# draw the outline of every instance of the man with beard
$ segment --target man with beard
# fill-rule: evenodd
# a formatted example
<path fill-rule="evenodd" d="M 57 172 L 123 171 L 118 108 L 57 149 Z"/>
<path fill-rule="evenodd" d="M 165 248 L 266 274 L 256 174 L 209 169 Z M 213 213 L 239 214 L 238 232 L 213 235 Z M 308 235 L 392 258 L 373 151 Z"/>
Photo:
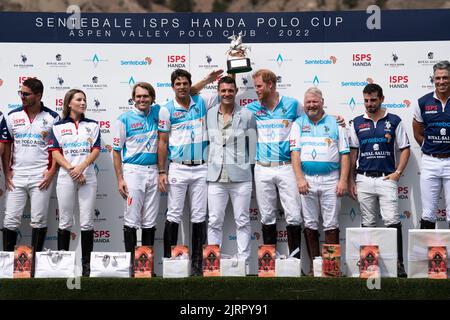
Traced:
<path fill-rule="evenodd" d="M 16 244 L 18 234 L 17 231 L 20 226 L 23 213 L 28 197 L 30 201 L 32 236 L 31 243 L 36 253 L 43 250 L 47 229 L 47 219 L 49 202 L 52 189 L 52 183 L 57 167 L 55 160 L 48 156 L 48 144 L 49 134 L 54 124 L 60 119 L 57 113 L 46 107 L 41 101 L 44 88 L 42 82 L 35 78 L 27 78 L 18 92 L 23 106 L 10 112 L 2 129 L 2 142 L 6 144 L 2 159 L 6 186 L 6 206 L 3 235 L 4 251 L 13 251 Z"/>
<path fill-rule="evenodd" d="M 407 164 L 410 154 L 410 143 L 400 118 L 396 115 L 388 113 L 386 109 L 381 107 L 384 100 L 382 88 L 376 84 L 368 84 L 363 90 L 364 102 L 366 113 L 354 119 L 350 128 L 351 168 L 349 191 L 351 197 L 359 202 L 361 211 L 361 221 L 362 227 L 376 227 L 376 218 L 380 207 L 382 219 L 386 227 L 397 228 L 397 244 L 398 256 L 397 271 L 398 277 L 407 277 L 403 264 L 402 227 L 398 210 L 398 182 Z M 396 146 L 400 151 L 400 156 L 397 164 L 395 156 Z M 358 167 L 355 166 L 358 159 Z"/>

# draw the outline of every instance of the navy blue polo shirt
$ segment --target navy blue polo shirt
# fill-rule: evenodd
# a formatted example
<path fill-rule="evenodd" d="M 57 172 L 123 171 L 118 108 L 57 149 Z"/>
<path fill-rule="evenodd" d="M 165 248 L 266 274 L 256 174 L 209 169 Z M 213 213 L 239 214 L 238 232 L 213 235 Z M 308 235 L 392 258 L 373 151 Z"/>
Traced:
<path fill-rule="evenodd" d="M 414 119 L 424 125 L 424 142 L 422 146 L 422 152 L 428 154 L 450 154 L 450 98 L 448 98 L 445 104 L 438 99 L 434 92 L 431 92 L 418 99 L 418 103 L 415 108 L 414 115 Z"/>
<path fill-rule="evenodd" d="M 365 171 L 385 172 L 390 173 L 396 171 L 396 164 L 395 153 L 396 147 L 399 149 L 409 148 L 410 145 L 408 137 L 403 127 L 401 119 L 397 115 L 391 114 L 386 111 L 384 117 L 375 122 L 365 114 L 355 118 L 350 128 L 350 147 L 359 149 L 358 170 Z"/>

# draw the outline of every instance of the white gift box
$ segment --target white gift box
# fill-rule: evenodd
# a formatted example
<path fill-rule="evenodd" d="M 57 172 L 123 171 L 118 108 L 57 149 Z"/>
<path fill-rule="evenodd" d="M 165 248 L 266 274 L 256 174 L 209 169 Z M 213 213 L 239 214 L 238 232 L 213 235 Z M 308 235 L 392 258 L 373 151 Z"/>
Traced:
<path fill-rule="evenodd" d="M 397 230 L 394 228 L 346 228 L 346 246 L 345 259 L 347 267 L 347 276 L 352 277 L 360 277 L 360 271 L 359 264 L 360 260 L 360 249 L 361 245 L 377 245 L 379 248 L 379 265 L 381 277 L 397 277 Z"/>
<path fill-rule="evenodd" d="M 164 259 L 163 262 L 163 278 L 180 278 L 189 277 L 191 269 L 190 270 L 191 264 L 191 263 L 190 259 L 174 259 L 176 260 L 168 259 Z"/>
<path fill-rule="evenodd" d="M 131 252 L 91 252 L 90 271 L 90 277 L 105 277 L 126 278 L 130 278 L 130 272 Z"/>
<path fill-rule="evenodd" d="M 48 251 L 36 252 L 35 259 L 35 267 L 34 278 L 71 278 L 75 277 L 75 251 L 56 251 L 46 250 Z"/>
<path fill-rule="evenodd" d="M 446 246 L 448 253 L 450 248 L 450 230 L 446 229 L 425 229 L 421 230 L 417 229 L 409 230 L 409 235 L 408 242 L 409 240 L 408 253 L 408 278 L 428 278 L 428 248 L 434 246 Z"/>
<path fill-rule="evenodd" d="M 286 259 L 281 259 L 279 258 L 275 260 L 275 276 L 278 277 L 300 277 L 301 275 L 301 259 L 293 258 L 294 257 L 290 257 Z"/>
<path fill-rule="evenodd" d="M 0 278 L 13 278 L 14 258 L 14 253 L 13 251 L 9 252 L 5 251 L 0 251 Z"/>
<path fill-rule="evenodd" d="M 319 257 L 315 257 L 313 261 L 313 273 L 314 277 L 322 277 L 322 274 L 323 260 L 321 256 L 317 256 Z"/>
<path fill-rule="evenodd" d="M 232 258 L 230 259 L 221 259 L 220 262 L 220 270 L 221 276 L 232 277 L 245 277 L 246 275 L 246 266 L 245 259 L 242 259 Z"/>

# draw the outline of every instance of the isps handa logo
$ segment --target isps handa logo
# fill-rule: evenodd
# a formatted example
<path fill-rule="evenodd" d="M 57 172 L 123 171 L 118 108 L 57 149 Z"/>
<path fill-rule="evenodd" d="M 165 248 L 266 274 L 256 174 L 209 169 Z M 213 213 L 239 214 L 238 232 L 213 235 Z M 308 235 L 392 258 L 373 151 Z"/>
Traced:
<path fill-rule="evenodd" d="M 354 53 L 352 56 L 352 66 L 357 67 L 366 67 L 371 66 L 372 56 L 372 54 L 370 53 Z"/>
<path fill-rule="evenodd" d="M 409 79 L 408 75 L 393 75 L 389 76 L 389 88 L 398 89 L 404 89 L 408 88 Z"/>
<path fill-rule="evenodd" d="M 409 199 L 409 187 L 407 186 L 398 186 L 398 199 L 406 200 Z"/>
<path fill-rule="evenodd" d="M 111 234 L 110 230 L 95 230 L 94 233 L 94 242 L 97 243 L 109 243 L 110 241 Z"/>
<path fill-rule="evenodd" d="M 187 60 L 186 55 L 171 55 L 167 56 L 167 66 L 170 68 L 186 68 L 186 64 Z"/>

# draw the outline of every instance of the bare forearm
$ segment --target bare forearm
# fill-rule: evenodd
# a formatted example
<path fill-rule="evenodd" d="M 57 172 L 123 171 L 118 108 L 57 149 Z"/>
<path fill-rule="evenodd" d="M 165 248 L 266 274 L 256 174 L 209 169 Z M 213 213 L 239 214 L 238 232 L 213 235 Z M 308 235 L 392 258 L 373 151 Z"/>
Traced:
<path fill-rule="evenodd" d="M 159 171 L 164 171 L 166 168 L 166 161 L 168 153 L 167 142 L 163 141 L 160 140 L 158 146 L 158 165 Z"/>
<path fill-rule="evenodd" d="M 401 150 L 398 165 L 396 169 L 401 172 L 403 172 L 405 169 L 410 156 L 410 148 L 404 148 L 406 149 Z"/>
<path fill-rule="evenodd" d="M 421 123 L 415 120 L 413 120 L 413 129 L 414 137 L 417 143 L 421 146 L 423 145 L 424 139 L 424 127 L 423 123 Z"/>
<path fill-rule="evenodd" d="M 116 176 L 116 177 L 119 182 L 123 180 L 122 160 L 121 156 L 120 151 L 113 150 L 113 163 Z"/>
<path fill-rule="evenodd" d="M 4 151 L 2 157 L 2 163 L 4 175 L 6 176 L 7 170 L 9 170 L 10 165 L 11 151 L 11 143 L 8 143 L 4 144 Z"/>
<path fill-rule="evenodd" d="M 296 179 L 300 179 L 304 178 L 304 176 L 301 167 L 300 152 L 296 151 L 292 151 L 294 152 L 291 152 L 291 157 L 292 165 L 295 175 Z"/>
<path fill-rule="evenodd" d="M 72 164 L 67 161 L 64 157 L 59 151 L 55 150 L 56 151 L 52 151 L 52 157 L 56 162 L 59 165 L 68 171 L 72 168 Z"/>
<path fill-rule="evenodd" d="M 94 150 L 93 148 L 91 152 L 88 156 L 84 161 L 83 164 L 84 168 L 86 168 L 93 164 L 98 157 L 100 153 L 100 149 L 96 148 Z"/>
<path fill-rule="evenodd" d="M 349 175 L 351 179 L 355 179 L 354 178 L 356 175 L 356 164 L 358 156 L 358 149 L 351 148 L 350 152 L 349 171 Z"/>
<path fill-rule="evenodd" d="M 341 155 L 340 163 L 341 161 L 340 176 L 340 180 L 343 182 L 347 183 L 348 181 L 349 174 L 350 170 L 350 155 L 348 154 Z"/>

